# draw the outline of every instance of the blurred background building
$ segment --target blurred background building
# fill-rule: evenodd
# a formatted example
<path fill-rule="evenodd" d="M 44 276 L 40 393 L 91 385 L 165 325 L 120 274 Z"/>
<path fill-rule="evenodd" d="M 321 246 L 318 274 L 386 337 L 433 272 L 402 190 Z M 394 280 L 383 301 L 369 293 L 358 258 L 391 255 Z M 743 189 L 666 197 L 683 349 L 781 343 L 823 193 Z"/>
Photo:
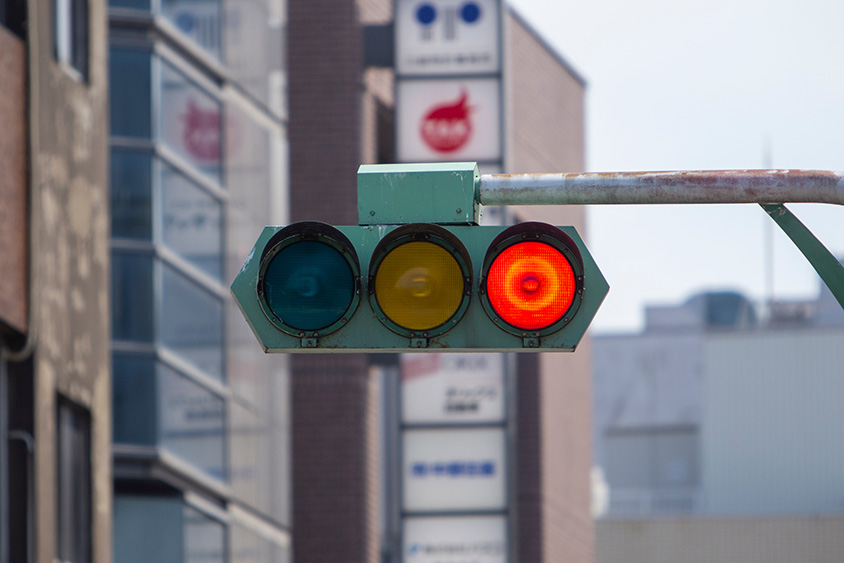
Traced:
<path fill-rule="evenodd" d="M 817 300 L 768 303 L 758 309 L 740 294 L 728 292 L 698 294 L 679 306 L 648 307 L 645 331 L 630 335 L 602 335 L 594 338 L 594 435 L 597 490 L 603 492 L 597 511 L 597 561 L 839 561 L 844 550 L 844 447 L 840 438 L 844 415 L 840 407 L 844 358 L 844 312 L 823 283 Z"/>
<path fill-rule="evenodd" d="M 109 7 L 111 237 L 114 499 L 114 561 L 291 561 L 290 420 L 287 363 L 283 357 L 265 357 L 230 299 L 228 288 L 263 225 L 284 223 L 287 218 L 287 106 L 284 98 L 286 5 L 276 1 L 111 0 Z"/>

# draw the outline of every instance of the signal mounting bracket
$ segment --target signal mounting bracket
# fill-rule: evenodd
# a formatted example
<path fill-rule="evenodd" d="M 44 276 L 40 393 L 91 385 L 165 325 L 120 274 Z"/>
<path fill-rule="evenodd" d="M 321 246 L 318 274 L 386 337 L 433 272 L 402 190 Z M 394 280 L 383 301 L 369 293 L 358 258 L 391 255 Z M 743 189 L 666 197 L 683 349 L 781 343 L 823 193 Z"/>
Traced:
<path fill-rule="evenodd" d="M 360 165 L 357 175 L 358 195 L 358 222 L 360 226 L 377 225 L 395 225 L 413 223 L 434 223 L 442 225 L 476 225 L 480 223 L 481 209 L 479 194 L 480 176 L 477 164 L 473 162 L 437 163 L 374 165 Z"/>
<path fill-rule="evenodd" d="M 319 342 L 317 338 L 311 337 L 301 337 L 300 342 L 302 348 L 318 348 Z"/>

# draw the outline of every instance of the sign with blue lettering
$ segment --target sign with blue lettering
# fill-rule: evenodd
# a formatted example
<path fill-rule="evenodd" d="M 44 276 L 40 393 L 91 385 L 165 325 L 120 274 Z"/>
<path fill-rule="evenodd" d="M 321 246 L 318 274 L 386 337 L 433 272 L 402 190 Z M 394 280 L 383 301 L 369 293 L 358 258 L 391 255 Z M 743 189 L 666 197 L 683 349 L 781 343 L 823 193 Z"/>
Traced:
<path fill-rule="evenodd" d="M 499 41 L 500 31 L 500 0 L 396 0 L 395 8 L 396 44 L 396 73 L 403 75 L 439 75 L 497 73 L 500 69 Z"/>
<path fill-rule="evenodd" d="M 503 510 L 506 506 L 506 437 L 504 428 L 437 428 L 433 429 L 408 429 L 403 432 L 403 507 L 405 511 L 415 513 L 484 510 Z"/>

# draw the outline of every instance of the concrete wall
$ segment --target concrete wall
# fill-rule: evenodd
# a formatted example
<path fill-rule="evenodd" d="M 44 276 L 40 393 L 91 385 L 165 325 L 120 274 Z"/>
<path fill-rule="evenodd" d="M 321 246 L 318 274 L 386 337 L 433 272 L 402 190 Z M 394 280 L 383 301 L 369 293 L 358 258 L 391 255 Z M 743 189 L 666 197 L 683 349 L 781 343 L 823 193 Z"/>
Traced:
<path fill-rule="evenodd" d="M 28 295 L 28 258 L 27 171 L 26 52 L 25 43 L 0 25 L 0 125 L 0 214 L 0 271 L 2 275 L 0 286 L 0 327 L 5 326 L 19 333 L 25 333 L 28 327 L 27 311 Z"/>
<path fill-rule="evenodd" d="M 32 217 L 38 228 L 32 289 L 36 294 L 31 330 L 37 337 L 35 352 L 35 401 L 37 560 L 43 563 L 52 562 L 56 556 L 56 403 L 59 394 L 91 411 L 93 561 L 102 562 L 111 560 L 111 419 L 109 281 L 109 218 L 107 130 L 108 116 L 106 29 L 106 1 L 89 0 L 89 79 L 85 82 L 59 66 L 53 57 L 52 0 L 30 0 L 28 33 L 30 132 L 33 152 L 31 173 Z"/>
<path fill-rule="evenodd" d="M 744 518 L 710 518 L 605 520 L 597 522 L 597 563 L 840 563 L 844 558 L 844 516 L 830 517 Z"/>

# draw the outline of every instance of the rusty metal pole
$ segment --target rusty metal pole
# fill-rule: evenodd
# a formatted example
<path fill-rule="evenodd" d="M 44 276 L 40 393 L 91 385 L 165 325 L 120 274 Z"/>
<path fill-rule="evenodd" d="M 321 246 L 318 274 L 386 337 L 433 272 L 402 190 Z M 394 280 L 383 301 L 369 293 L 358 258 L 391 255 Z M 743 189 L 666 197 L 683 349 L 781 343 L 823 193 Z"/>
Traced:
<path fill-rule="evenodd" d="M 555 174 L 503 174 L 481 175 L 479 185 L 479 200 L 484 205 L 579 205 L 602 204 L 699 204 L 744 203 L 774 204 L 792 202 L 825 203 L 844 205 L 844 172 L 789 170 L 733 170 L 729 171 L 653 172 Z"/>

